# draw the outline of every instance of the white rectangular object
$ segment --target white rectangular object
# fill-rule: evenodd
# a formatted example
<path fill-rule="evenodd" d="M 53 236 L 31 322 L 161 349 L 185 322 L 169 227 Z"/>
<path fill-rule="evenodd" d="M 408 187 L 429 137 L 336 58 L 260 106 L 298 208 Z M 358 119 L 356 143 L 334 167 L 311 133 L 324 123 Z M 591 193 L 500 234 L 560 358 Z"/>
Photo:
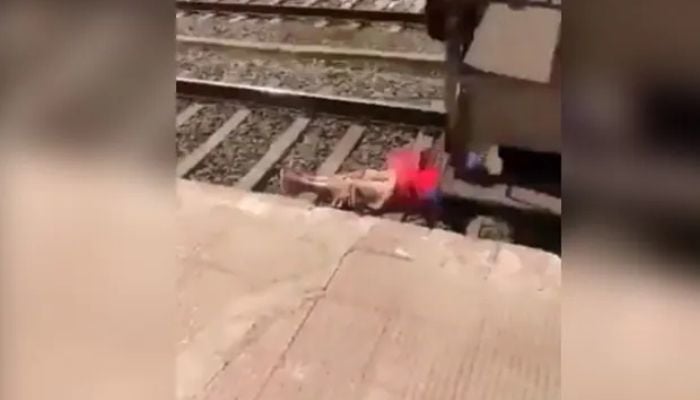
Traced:
<path fill-rule="evenodd" d="M 473 41 L 465 57 L 466 63 L 480 70 L 506 76 L 535 82 L 546 83 L 550 81 L 554 53 L 558 43 L 561 20 L 561 11 L 557 10 L 538 7 L 528 7 L 521 9 L 512 9 L 504 4 L 491 4 L 486 11 L 482 20 L 476 30 Z"/>

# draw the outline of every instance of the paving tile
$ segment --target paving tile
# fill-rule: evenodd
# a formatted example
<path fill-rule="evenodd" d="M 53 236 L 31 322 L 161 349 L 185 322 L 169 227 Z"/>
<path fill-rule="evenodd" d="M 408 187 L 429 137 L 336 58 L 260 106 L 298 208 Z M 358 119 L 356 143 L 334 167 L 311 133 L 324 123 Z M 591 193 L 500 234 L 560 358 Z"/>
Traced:
<path fill-rule="evenodd" d="M 426 228 L 410 224 L 406 224 L 395 221 L 387 220 L 381 220 L 374 224 L 368 233 L 357 243 L 356 248 L 375 253 L 388 255 L 427 265 L 438 265 L 443 261 L 445 256 L 443 249 L 430 240 L 430 230 Z"/>
<path fill-rule="evenodd" d="M 326 252 L 339 260 L 344 255 L 362 239 L 378 221 L 376 218 L 367 217 L 365 218 L 359 218 L 354 214 L 330 208 L 323 207 L 319 207 L 310 212 L 308 216 L 308 224 L 305 231 L 300 237 L 302 240 L 317 243 L 323 247 Z"/>
<path fill-rule="evenodd" d="M 177 335 L 178 342 L 177 346 L 179 351 L 191 341 L 195 334 L 221 313 L 232 297 L 241 296 L 249 290 L 241 280 L 226 272 L 204 267 L 199 269 L 185 280 L 178 289 L 176 294 L 178 317 L 180 329 Z"/>
<path fill-rule="evenodd" d="M 203 400 L 254 400 L 261 392 L 264 385 L 271 376 L 274 370 L 282 361 L 283 356 L 291 342 L 307 315 L 312 304 L 309 302 L 287 314 L 261 325 L 258 333 L 232 357 L 226 366 L 215 378 L 206 391 Z"/>
<path fill-rule="evenodd" d="M 485 287 L 482 280 L 468 279 L 460 279 L 461 275 L 441 270 L 438 265 L 424 265 L 393 256 L 358 250 L 347 255 L 328 288 L 328 297 L 340 301 L 360 307 L 375 309 L 388 314 L 406 314 L 426 319 L 438 320 L 443 322 L 460 321 L 469 318 L 470 314 L 478 312 L 480 301 L 480 293 Z"/>
<path fill-rule="evenodd" d="M 232 294 L 228 302 L 222 309 L 218 316 L 197 332 L 178 355 L 177 362 L 177 399 L 189 399 L 201 394 L 208 385 L 243 348 L 256 341 L 263 326 L 269 326 L 304 307 L 313 296 L 306 295 L 315 287 L 320 287 L 320 279 L 314 280 L 283 281 L 260 290 L 254 290 L 238 295 Z"/>
<path fill-rule="evenodd" d="M 216 239 L 206 248 L 206 259 L 209 263 L 240 277 L 253 287 L 261 287 L 288 279 L 292 279 L 322 271 L 331 271 L 337 261 L 337 257 L 326 250 L 321 244 L 297 239 L 283 230 L 270 228 L 267 224 L 260 222 L 250 224 L 246 223 L 239 224 Z"/>
<path fill-rule="evenodd" d="M 373 356 L 374 350 L 384 328 L 385 320 L 380 314 L 335 302 L 322 299 L 318 303 L 285 356 L 282 365 L 275 372 L 263 391 L 260 400 L 284 399 L 288 400 L 327 399 L 348 400 L 360 398 L 365 389 L 362 380 L 365 369 Z"/>
<path fill-rule="evenodd" d="M 456 396 L 462 384 L 467 381 L 472 373 L 471 360 L 476 351 L 480 334 L 478 320 L 462 321 L 458 330 L 453 326 L 435 323 L 411 316 L 403 315 L 392 318 L 378 344 L 375 356 L 366 373 L 366 383 L 369 388 L 378 387 L 395 398 L 408 399 L 440 399 L 461 398 Z"/>

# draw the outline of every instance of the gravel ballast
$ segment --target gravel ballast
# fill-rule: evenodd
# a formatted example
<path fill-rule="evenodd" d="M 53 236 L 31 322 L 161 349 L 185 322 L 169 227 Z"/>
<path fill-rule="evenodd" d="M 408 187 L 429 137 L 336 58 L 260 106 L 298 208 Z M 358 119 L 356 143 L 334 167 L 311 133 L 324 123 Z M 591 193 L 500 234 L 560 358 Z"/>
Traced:
<path fill-rule="evenodd" d="M 286 110 L 271 108 L 251 109 L 250 115 L 218 146 L 207 155 L 201 163 L 188 174 L 186 178 L 217 184 L 232 186 L 253 167 L 267 151 L 273 140 L 287 128 L 298 114 L 292 110 Z"/>
<path fill-rule="evenodd" d="M 344 20 L 331 20 L 314 17 L 293 17 L 257 16 L 237 14 L 219 15 L 188 13 L 176 19 L 176 33 L 180 35 L 223 38 L 272 43 L 292 43 L 298 45 L 320 45 L 400 52 L 408 52 L 442 54 L 444 47 L 441 42 L 433 40 L 428 36 L 424 25 L 391 23 L 348 21 Z"/>
<path fill-rule="evenodd" d="M 368 68 L 360 67 L 349 62 L 319 60 L 303 61 L 291 59 L 279 60 L 260 58 L 241 59 L 234 57 L 224 50 L 208 48 L 204 46 L 186 46 L 178 51 L 177 58 L 178 76 L 279 88 L 331 95 L 400 102 L 429 107 L 436 103 L 442 103 L 443 78 L 391 71 L 377 67 Z"/>

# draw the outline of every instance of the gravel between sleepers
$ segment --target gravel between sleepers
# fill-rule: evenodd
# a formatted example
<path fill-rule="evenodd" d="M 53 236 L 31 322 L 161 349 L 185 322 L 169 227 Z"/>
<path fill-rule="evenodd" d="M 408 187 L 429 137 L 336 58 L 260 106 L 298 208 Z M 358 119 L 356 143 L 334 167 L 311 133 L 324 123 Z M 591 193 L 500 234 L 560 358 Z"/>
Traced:
<path fill-rule="evenodd" d="M 207 103 L 205 107 L 192 117 L 181 127 L 176 132 L 176 154 L 178 158 L 192 151 L 199 145 L 206 140 L 207 137 L 213 133 L 229 118 L 233 115 L 236 110 L 236 105 L 229 103 Z"/>
<path fill-rule="evenodd" d="M 365 130 L 361 141 L 341 165 L 340 172 L 348 172 L 366 168 L 380 169 L 385 166 L 386 158 L 388 151 L 406 146 L 412 142 L 418 133 L 419 128 L 408 126 L 402 126 L 378 123 L 365 125 Z"/>
<path fill-rule="evenodd" d="M 320 45 L 381 50 L 386 51 L 442 54 L 443 50 L 443 43 L 430 39 L 424 25 L 336 20 L 308 17 L 285 17 L 281 19 L 270 16 L 245 16 L 240 14 L 218 15 L 203 17 L 207 14 L 188 13 L 176 19 L 176 33 L 182 35 L 223 38 L 262 42 L 291 43 L 298 45 Z"/>
<path fill-rule="evenodd" d="M 299 115 L 296 111 L 271 108 L 251 108 L 251 114 L 218 146 L 207 155 L 203 161 L 188 174 L 187 178 L 216 184 L 233 185 L 253 167 L 268 150 L 270 145 L 276 137 L 289 127 L 295 117 Z"/>
<path fill-rule="evenodd" d="M 340 8 L 343 4 L 348 2 L 348 0 L 317 0 L 313 5 L 313 7 L 332 8 Z M 285 5 L 291 6 L 293 5 L 302 6 L 307 0 L 300 0 L 295 2 L 287 0 L 282 3 Z"/>
<path fill-rule="evenodd" d="M 375 10 L 382 6 L 382 5 L 387 4 L 382 9 L 386 11 L 399 12 L 411 12 L 414 5 L 414 1 L 398 0 L 387 1 L 369 0 L 358 0 L 353 7 L 353 9 L 362 9 Z"/>
<path fill-rule="evenodd" d="M 278 60 L 257 58 L 249 59 L 236 58 L 226 51 L 209 49 L 201 46 L 189 46 L 177 51 L 178 76 L 186 77 L 282 88 L 313 93 L 402 102 L 429 107 L 434 103 L 442 103 L 442 92 L 443 80 L 439 77 L 422 76 L 409 73 L 393 72 L 378 68 L 364 68 L 345 62 L 316 60 L 306 62 L 292 59 Z"/>

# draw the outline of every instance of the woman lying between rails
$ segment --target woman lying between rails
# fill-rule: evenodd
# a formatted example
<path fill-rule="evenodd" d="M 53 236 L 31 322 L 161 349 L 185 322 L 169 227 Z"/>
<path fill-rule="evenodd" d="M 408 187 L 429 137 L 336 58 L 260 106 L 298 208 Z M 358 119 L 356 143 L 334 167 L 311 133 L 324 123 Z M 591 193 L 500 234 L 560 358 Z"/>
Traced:
<path fill-rule="evenodd" d="M 387 158 L 386 168 L 381 170 L 367 169 L 327 176 L 322 176 L 311 173 L 297 172 L 290 169 L 282 169 L 280 173 L 280 186 L 285 194 L 293 196 L 306 192 L 311 192 L 317 195 L 321 201 L 325 201 L 337 208 L 347 208 L 360 212 L 380 213 L 391 212 L 419 213 L 425 217 L 431 227 L 436 223 L 440 213 L 440 193 L 439 188 L 440 172 L 434 152 L 430 149 L 420 152 L 409 150 L 398 150 L 391 152 Z"/>

